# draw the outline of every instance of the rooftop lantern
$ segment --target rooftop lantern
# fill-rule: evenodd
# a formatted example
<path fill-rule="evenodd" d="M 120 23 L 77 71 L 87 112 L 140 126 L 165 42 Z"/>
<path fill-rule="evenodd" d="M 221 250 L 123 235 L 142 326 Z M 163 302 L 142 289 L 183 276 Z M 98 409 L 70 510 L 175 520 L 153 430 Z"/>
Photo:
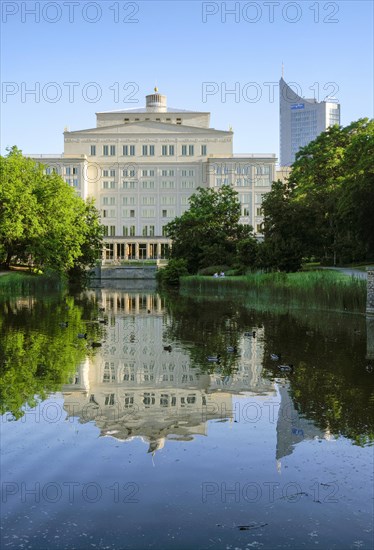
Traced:
<path fill-rule="evenodd" d="M 167 112 L 167 100 L 166 96 L 160 94 L 157 87 L 154 88 L 154 93 L 146 96 L 146 108 L 147 112 Z"/>

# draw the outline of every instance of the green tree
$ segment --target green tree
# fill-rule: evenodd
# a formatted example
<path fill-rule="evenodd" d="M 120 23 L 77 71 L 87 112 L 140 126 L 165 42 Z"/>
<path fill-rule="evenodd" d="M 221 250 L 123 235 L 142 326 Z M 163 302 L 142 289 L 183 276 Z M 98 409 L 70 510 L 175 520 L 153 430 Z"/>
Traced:
<path fill-rule="evenodd" d="M 374 204 L 372 200 L 374 155 L 373 148 L 373 121 L 361 119 L 343 128 L 335 126 L 322 133 L 312 142 L 297 153 L 288 184 L 293 191 L 292 201 L 303 205 L 308 213 L 310 227 L 315 227 L 315 235 L 312 241 L 314 254 L 334 262 L 358 259 L 369 249 L 368 232 L 366 230 L 366 241 L 363 248 L 361 237 L 365 235 L 364 227 L 369 228 L 361 214 L 357 216 L 354 211 L 360 205 L 366 221 L 368 215 L 373 214 Z"/>
<path fill-rule="evenodd" d="M 303 257 L 315 256 L 323 261 L 337 263 L 360 260 L 374 255 L 374 122 L 367 119 L 361 119 L 344 128 L 335 126 L 322 133 L 312 142 L 298 152 L 288 181 L 284 183 L 279 181 L 274 183 L 271 192 L 264 198 L 263 207 L 265 220 L 264 225 L 265 242 L 261 245 L 259 253 L 260 262 L 263 267 L 292 271 L 299 269 Z"/>
<path fill-rule="evenodd" d="M 188 273 L 196 273 L 200 269 L 212 265 L 218 265 L 222 264 L 231 265 L 235 262 L 237 255 L 237 246 L 239 241 L 249 238 L 252 234 L 252 227 L 239 224 L 240 212 L 240 204 L 237 197 L 237 193 L 230 186 L 224 185 L 219 190 L 198 188 L 197 192 L 190 197 L 190 208 L 181 216 L 176 218 L 166 226 L 167 235 L 173 240 L 172 253 L 172 259 L 186 259 Z"/>
<path fill-rule="evenodd" d="M 13 256 L 19 257 L 26 256 L 26 249 L 30 242 L 36 240 L 42 236 L 42 218 L 38 215 L 39 211 L 38 198 L 34 190 L 43 177 L 41 169 L 32 161 L 23 157 L 21 152 L 14 146 L 7 157 L 0 157 L 0 245 L 1 261 L 4 266 L 9 267 L 11 260 Z"/>
<path fill-rule="evenodd" d="M 85 277 L 87 267 L 93 267 L 100 256 L 102 247 L 103 235 L 103 226 L 101 225 L 99 212 L 94 205 L 94 202 L 91 198 L 86 200 L 82 228 L 84 238 L 80 248 L 80 255 L 75 259 L 73 267 L 69 269 L 69 278 L 73 280 L 80 280 Z"/>
<path fill-rule="evenodd" d="M 65 299 L 54 293 L 51 297 L 46 296 L 41 299 L 35 299 L 32 308 L 25 308 L 23 303 L 16 300 L 0 301 L 0 415 L 10 411 L 16 419 L 24 415 L 24 406 L 34 406 L 41 399 L 45 399 L 51 392 L 60 391 L 62 384 L 66 384 L 75 371 L 88 354 L 93 354 L 95 350 L 87 350 L 87 340 L 77 338 L 77 334 L 87 328 L 90 338 L 101 338 L 99 331 L 104 329 L 95 325 L 87 326 L 83 318 L 97 314 L 94 303 L 85 298 L 82 304 L 77 305 L 73 299 L 66 298 L 70 308 L 66 309 Z M 60 325 L 61 320 L 68 322 L 68 327 L 62 329 Z"/>
<path fill-rule="evenodd" d="M 314 233 L 309 231 L 310 226 L 305 207 L 300 203 L 292 200 L 292 191 L 288 184 L 279 180 L 273 183 L 272 190 L 264 197 L 262 206 L 264 213 L 264 231 L 265 241 L 260 244 L 258 254 L 258 266 L 267 269 L 276 269 L 282 271 L 296 271 L 300 269 L 302 263 L 302 259 L 307 253 L 306 242 L 310 248 Z"/>
<path fill-rule="evenodd" d="M 357 131 L 353 133 L 350 144 L 346 151 L 344 159 L 344 183 L 338 205 L 339 214 L 344 221 L 347 229 L 361 256 L 365 254 L 370 258 L 374 258 L 374 121 L 363 121 Z"/>
<path fill-rule="evenodd" d="M 0 157 L 0 175 L 2 184 L 0 190 L 0 251 L 2 264 L 6 267 L 10 266 L 11 261 L 32 259 L 33 264 L 42 268 L 48 268 L 65 273 L 72 269 L 92 264 L 101 245 L 102 234 L 98 214 L 92 202 L 85 203 L 63 179 L 56 174 L 46 175 L 43 166 L 26 157 L 14 146 L 6 157 Z"/>

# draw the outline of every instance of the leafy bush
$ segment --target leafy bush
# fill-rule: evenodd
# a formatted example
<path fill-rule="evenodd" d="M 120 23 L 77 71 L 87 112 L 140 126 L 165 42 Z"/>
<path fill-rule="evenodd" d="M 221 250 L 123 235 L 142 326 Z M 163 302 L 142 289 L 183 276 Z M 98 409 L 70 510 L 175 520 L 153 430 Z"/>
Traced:
<path fill-rule="evenodd" d="M 186 260 L 182 259 L 171 259 L 166 267 L 157 271 L 156 277 L 159 283 L 169 286 L 175 286 L 179 285 L 180 276 L 181 277 L 189 275 L 187 268 L 187 264 Z"/>

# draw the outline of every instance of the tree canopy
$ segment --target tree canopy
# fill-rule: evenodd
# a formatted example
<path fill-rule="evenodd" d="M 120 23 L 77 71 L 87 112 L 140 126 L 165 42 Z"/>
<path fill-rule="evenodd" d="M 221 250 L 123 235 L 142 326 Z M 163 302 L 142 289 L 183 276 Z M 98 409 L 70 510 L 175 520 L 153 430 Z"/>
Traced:
<path fill-rule="evenodd" d="M 251 226 L 239 223 L 241 208 L 236 191 L 230 186 L 224 185 L 216 191 L 211 188 L 198 188 L 196 193 L 191 196 L 189 209 L 166 226 L 167 235 L 172 239 L 172 259 L 186 259 L 186 266 L 189 273 L 197 273 L 199 269 L 214 265 L 233 265 L 241 256 L 241 252 L 246 243 L 248 249 L 255 241 Z"/>
<path fill-rule="evenodd" d="M 23 156 L 21 151 L 13 146 L 6 157 L 0 157 L 0 263 L 7 268 L 11 262 L 32 260 L 33 265 L 62 272 L 93 264 L 101 247 L 102 233 L 98 213 L 92 201 L 84 202 L 76 193 L 58 174 L 45 175 L 43 166 Z"/>
<path fill-rule="evenodd" d="M 300 266 L 303 257 L 313 256 L 327 263 L 340 263 L 362 260 L 374 257 L 374 120 L 361 119 L 345 127 L 333 126 L 298 152 L 288 180 L 284 183 L 280 181 L 274 183 L 271 191 L 265 198 L 263 204 L 265 242 L 260 253 L 266 265 L 289 271 L 297 270 Z"/>

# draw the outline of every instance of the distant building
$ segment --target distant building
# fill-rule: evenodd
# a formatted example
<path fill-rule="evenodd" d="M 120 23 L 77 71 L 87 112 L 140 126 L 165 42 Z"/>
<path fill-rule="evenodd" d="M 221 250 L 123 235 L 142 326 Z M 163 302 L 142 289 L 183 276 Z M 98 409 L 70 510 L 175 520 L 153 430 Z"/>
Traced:
<path fill-rule="evenodd" d="M 64 132 L 64 153 L 60 155 L 27 155 L 46 166 L 46 171 L 59 173 L 76 191 L 82 198 L 93 197 L 100 212 L 105 231 L 105 246 L 103 260 L 109 263 L 125 260 L 157 259 L 166 257 L 171 243 L 165 234 L 165 225 L 189 208 L 189 199 L 198 187 L 210 187 L 218 189 L 222 185 L 230 183 L 238 193 L 241 204 L 241 223 L 253 226 L 257 235 L 261 238 L 263 218 L 261 205 L 264 194 L 270 191 L 272 182 L 275 178 L 276 154 L 233 154 L 233 132 L 210 128 L 210 113 L 189 111 L 167 107 L 167 98 L 155 89 L 154 93 L 147 95 L 145 108 L 96 113 L 97 121 L 95 128 Z"/>
<path fill-rule="evenodd" d="M 280 165 L 283 167 L 290 166 L 295 161 L 295 155 L 301 147 L 305 146 L 316 138 L 320 133 L 324 132 L 327 128 L 336 124 L 340 125 L 340 104 L 333 101 L 323 101 L 319 102 L 315 99 L 306 99 L 297 95 L 287 83 L 281 78 L 279 84 L 280 122 Z"/>

